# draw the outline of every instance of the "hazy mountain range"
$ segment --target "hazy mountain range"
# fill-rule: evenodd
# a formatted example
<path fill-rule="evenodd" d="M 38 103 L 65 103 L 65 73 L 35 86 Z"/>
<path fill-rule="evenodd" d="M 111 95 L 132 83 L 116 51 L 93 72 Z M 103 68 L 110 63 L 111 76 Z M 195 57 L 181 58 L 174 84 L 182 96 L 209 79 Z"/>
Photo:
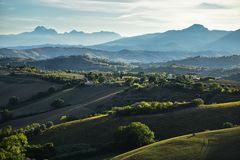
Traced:
<path fill-rule="evenodd" d="M 0 35 L 0 47 L 4 48 L 3 47 L 19 49 L 27 49 L 45 47 L 80 47 L 84 46 L 89 48 L 109 51 L 132 50 L 157 51 L 178 51 L 190 52 L 209 51 L 232 52 L 236 52 L 240 51 L 240 29 L 235 31 L 213 30 L 208 29 L 202 25 L 198 24 L 195 24 L 187 28 L 180 30 L 170 30 L 162 33 L 158 33 L 146 34 L 138 36 L 123 38 L 118 33 L 104 31 L 91 33 L 85 33 L 81 31 L 72 30 L 71 32 L 66 32 L 61 34 L 56 32 L 54 29 L 48 29 L 42 26 L 37 26 L 33 32 L 27 32 L 15 35 Z"/>
<path fill-rule="evenodd" d="M 55 44 L 64 45 L 91 45 L 103 43 L 115 40 L 121 38 L 121 35 L 118 34 L 113 32 L 104 31 L 89 33 L 85 33 L 81 31 L 71 30 L 73 31 L 62 33 L 58 33 L 56 30 L 52 29 L 48 29 L 43 26 L 38 26 L 31 32 L 26 32 L 18 34 L 12 35 L 0 35 L 0 47 L 7 47 L 26 46 L 41 45 L 48 44 L 52 44 L 57 45 Z"/>
<path fill-rule="evenodd" d="M 75 31 L 75 30 L 61 34 L 57 33 L 54 29 L 47 29 L 41 26 L 37 27 L 33 32 L 27 32 L 16 35 L 5 35 L 0 37 L 1 46 L 9 45 L 10 47 L 0 49 L 0 57 L 8 57 L 29 58 L 39 60 L 54 58 L 59 56 L 82 55 L 89 55 L 87 56 L 106 59 L 117 62 L 141 62 L 139 63 L 163 62 L 182 59 L 189 57 L 202 56 L 207 56 L 211 57 L 218 56 L 227 56 L 235 54 L 240 54 L 240 30 L 232 31 L 210 30 L 199 24 L 195 24 L 183 30 L 172 30 L 162 33 L 147 34 L 139 36 L 125 38 L 121 38 L 119 34 L 111 32 L 105 32 L 87 33 Z M 86 45 L 87 44 L 99 43 L 105 41 L 111 41 L 97 45 Z M 79 44 L 86 44 L 83 46 Z"/>
<path fill-rule="evenodd" d="M 216 51 L 240 51 L 240 30 L 232 31 L 214 30 L 210 30 L 199 24 L 195 24 L 183 30 L 170 30 L 163 33 L 159 33 L 147 34 L 139 36 L 124 38 L 103 44 L 93 46 L 93 48 L 105 50 L 109 50 L 114 51 L 125 49 L 136 50 L 161 51 L 209 51 L 207 50 Z"/>

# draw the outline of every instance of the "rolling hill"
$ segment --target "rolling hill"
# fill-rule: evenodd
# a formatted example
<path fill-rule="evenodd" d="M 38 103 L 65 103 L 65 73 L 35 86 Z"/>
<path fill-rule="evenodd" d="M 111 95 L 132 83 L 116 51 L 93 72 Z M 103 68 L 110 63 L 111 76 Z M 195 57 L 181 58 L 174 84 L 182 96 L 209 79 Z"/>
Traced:
<path fill-rule="evenodd" d="M 49 87 L 54 86 L 59 89 L 62 85 L 54 83 L 47 81 L 41 80 L 36 78 L 28 77 L 20 77 L 6 76 L 2 76 L 1 74 L 0 79 L 0 89 L 1 87 L 0 94 L 0 106 L 6 105 L 10 97 L 15 96 L 19 97 L 21 100 L 25 100 L 32 96 L 32 95 L 36 95 L 38 92 L 42 92 L 47 90 Z M 1 106 L 0 108 L 1 110 Z"/>
<path fill-rule="evenodd" d="M 134 150 L 115 157 L 111 160 L 135 160 L 139 159 L 144 160 L 184 160 L 188 159 L 215 160 L 227 160 L 225 159 L 237 160 L 240 155 L 239 148 L 240 150 L 240 126 L 235 128 L 226 129 L 220 130 L 208 131 L 194 134 L 195 136 L 191 134 L 189 135 L 182 136 L 160 141 L 150 145 Z"/>
<path fill-rule="evenodd" d="M 214 68 L 225 68 L 225 69 L 229 68 L 233 68 L 240 67 L 240 55 L 234 55 L 232 56 L 213 57 L 200 57 L 202 56 L 192 57 L 180 60 L 170 61 L 163 64 L 166 65 L 174 65 L 172 64 L 180 65 L 195 66 L 199 67 Z"/>
<path fill-rule="evenodd" d="M 101 59 L 96 59 L 85 56 L 77 55 L 79 56 L 60 57 L 55 58 L 51 59 L 44 60 L 26 63 L 32 66 L 35 66 L 42 69 L 53 70 L 66 70 L 85 71 L 104 71 L 123 70 L 129 70 L 131 67 L 131 65 L 126 65 L 122 63 L 117 63 L 111 62 Z"/>
<path fill-rule="evenodd" d="M 169 52 L 164 52 L 142 51 L 138 50 L 140 51 L 123 50 L 115 52 L 86 48 L 74 47 L 45 47 L 41 48 L 25 49 L 18 50 L 20 49 L 13 49 L 1 48 L 0 51 L 0 58 L 9 58 L 13 57 L 24 58 L 28 58 L 38 60 L 53 58 L 60 56 L 82 55 L 88 55 L 92 57 L 107 59 L 110 61 L 121 62 L 140 62 L 144 63 L 153 62 L 162 62 L 170 60 L 178 59 L 194 55 L 196 55 L 189 52 L 177 52 L 173 51 Z"/>
<path fill-rule="evenodd" d="M 118 51 L 108 51 L 77 47 L 67 47 L 47 47 L 28 49 L 14 49 L 0 48 L 0 58 L 21 58 L 38 60 L 42 60 L 61 56 L 82 55 L 89 55 L 90 57 L 94 57 L 98 58 L 107 59 L 110 61 L 118 62 L 137 63 L 150 63 L 165 62 L 169 61 L 182 59 L 190 57 L 203 56 L 207 57 L 220 56 L 229 56 L 234 54 L 239 54 L 239 52 L 223 52 L 203 51 L 199 52 L 179 51 L 154 51 L 132 50 L 126 50 L 126 49 Z"/>
<path fill-rule="evenodd" d="M 235 103 L 215 104 L 211 105 L 203 106 L 197 109 L 189 109 L 172 112 L 163 114 L 147 115 L 141 115 L 121 117 L 117 117 L 109 115 L 105 115 L 94 118 L 94 117 L 83 120 L 78 120 L 57 125 L 51 128 L 46 131 L 41 135 L 36 136 L 32 136 L 30 139 L 32 143 L 40 143 L 53 142 L 57 147 L 64 146 L 64 145 L 69 146 L 84 143 L 93 146 L 101 146 L 109 143 L 113 141 L 113 136 L 117 128 L 120 126 L 128 124 L 131 122 L 141 122 L 148 125 L 155 133 L 155 137 L 159 140 L 161 140 L 186 134 L 194 133 L 207 130 L 208 129 L 212 130 L 222 128 L 223 122 L 231 122 L 234 124 L 239 124 L 239 112 L 240 114 L 239 102 L 233 102 Z M 95 131 L 93 132 L 85 132 L 87 131 Z"/>

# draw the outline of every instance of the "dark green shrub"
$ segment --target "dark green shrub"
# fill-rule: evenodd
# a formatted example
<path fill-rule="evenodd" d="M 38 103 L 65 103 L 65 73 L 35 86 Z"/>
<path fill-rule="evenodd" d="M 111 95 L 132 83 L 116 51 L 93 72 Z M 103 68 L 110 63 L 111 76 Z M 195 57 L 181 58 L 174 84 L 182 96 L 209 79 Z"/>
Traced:
<path fill-rule="evenodd" d="M 11 120 L 12 118 L 12 114 L 8 109 L 4 109 L 4 110 L 0 112 L 1 116 L 1 122 L 5 122 Z"/>
<path fill-rule="evenodd" d="M 48 89 L 48 93 L 51 94 L 55 92 L 57 90 L 53 87 L 51 87 Z"/>
<path fill-rule="evenodd" d="M 41 124 L 40 127 L 41 130 L 43 131 L 47 129 L 46 125 L 45 124 Z"/>
<path fill-rule="evenodd" d="M 56 153 L 53 143 L 46 143 L 48 144 L 40 145 L 31 145 L 26 148 L 27 151 L 26 152 L 27 157 L 32 158 L 39 160 L 46 159 L 51 157 L 55 155 Z"/>
<path fill-rule="evenodd" d="M 38 128 L 34 128 L 32 133 L 34 134 L 32 135 L 40 135 L 38 134 L 42 133 L 42 131 L 40 127 L 36 127 Z"/>
<path fill-rule="evenodd" d="M 231 128 L 235 126 L 230 122 L 226 122 L 224 123 L 223 124 L 223 128 Z"/>
<path fill-rule="evenodd" d="M 18 104 L 19 102 L 19 98 L 15 96 L 13 96 L 9 99 L 8 104 L 12 106 L 13 106 Z"/>
<path fill-rule="evenodd" d="M 46 123 L 46 127 L 49 128 L 53 126 L 55 124 L 51 121 L 49 121 Z"/>
<path fill-rule="evenodd" d="M 155 83 L 157 79 L 156 78 L 155 76 L 150 76 L 148 81 L 150 82 L 148 83 Z"/>
<path fill-rule="evenodd" d="M 194 107 L 197 107 L 204 104 L 204 100 L 200 98 L 199 98 L 192 100 L 191 103 Z"/>
<path fill-rule="evenodd" d="M 154 132 L 150 130 L 148 126 L 139 122 L 133 122 L 128 125 L 124 126 L 120 126 L 117 130 L 115 134 L 115 142 L 117 146 L 124 149 L 135 148 L 143 146 L 154 142 Z"/>
<path fill-rule="evenodd" d="M 7 137 L 14 134 L 14 131 L 11 126 L 6 126 L 8 127 L 5 127 L 1 129 L 0 130 L 0 140 L 1 142 L 2 138 Z"/>
<path fill-rule="evenodd" d="M 52 107 L 56 108 L 63 107 L 64 103 L 64 100 L 61 98 L 57 98 L 59 99 L 55 99 L 51 104 Z"/>

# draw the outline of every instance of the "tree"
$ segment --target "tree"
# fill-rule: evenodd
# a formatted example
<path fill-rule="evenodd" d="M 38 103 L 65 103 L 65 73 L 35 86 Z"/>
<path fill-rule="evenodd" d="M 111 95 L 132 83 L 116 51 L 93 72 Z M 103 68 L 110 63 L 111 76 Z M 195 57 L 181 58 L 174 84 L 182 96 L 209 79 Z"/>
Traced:
<path fill-rule="evenodd" d="M 145 82 L 147 78 L 144 76 L 140 78 L 140 82 L 141 84 Z"/>
<path fill-rule="evenodd" d="M 203 92 L 204 91 L 204 87 L 203 83 L 198 83 L 194 84 L 194 89 L 200 92 Z"/>
<path fill-rule="evenodd" d="M 64 100 L 61 98 L 57 98 L 59 99 L 55 99 L 51 104 L 52 107 L 57 108 L 62 107 L 64 104 Z"/>
<path fill-rule="evenodd" d="M 98 82 L 101 83 L 105 82 L 106 79 L 103 75 L 98 77 Z"/>
<path fill-rule="evenodd" d="M 124 126 L 120 126 L 117 130 L 115 134 L 115 141 L 116 143 L 119 147 L 127 149 L 140 147 L 154 142 L 154 132 L 150 130 L 148 126 L 139 122 L 133 122 L 128 125 Z"/>
<path fill-rule="evenodd" d="M 48 93 L 51 94 L 55 92 L 57 90 L 53 87 L 51 87 L 48 89 Z"/>
<path fill-rule="evenodd" d="M 43 145 L 30 145 L 26 148 L 27 150 L 27 157 L 37 159 L 47 159 L 55 155 L 56 153 L 53 143 L 47 143 Z"/>
<path fill-rule="evenodd" d="M 198 98 L 191 101 L 192 106 L 193 105 L 197 107 L 204 104 L 204 100 L 200 98 Z"/>
<path fill-rule="evenodd" d="M 156 77 L 154 76 L 150 76 L 148 81 L 150 82 L 148 83 L 155 83 L 156 81 Z"/>
<path fill-rule="evenodd" d="M 5 110 L 1 111 L 1 121 L 3 122 L 8 121 L 12 119 L 12 113 L 7 109 L 3 109 Z"/>
<path fill-rule="evenodd" d="M 231 128 L 235 126 L 230 122 L 226 122 L 224 123 L 223 124 L 223 128 Z"/>
<path fill-rule="evenodd" d="M 46 123 L 46 127 L 49 128 L 53 126 L 55 124 L 51 121 L 49 121 Z"/>
<path fill-rule="evenodd" d="M 12 135 L 8 137 L 3 138 L 3 139 L 0 144 L 0 158 L 2 159 L 21 160 L 25 159 L 25 153 L 26 149 L 25 148 L 28 144 L 28 142 L 27 137 L 22 133 L 18 133 L 20 134 Z"/>
<path fill-rule="evenodd" d="M 19 98 L 15 96 L 13 96 L 9 99 L 8 104 L 13 106 L 18 104 L 19 102 Z"/>

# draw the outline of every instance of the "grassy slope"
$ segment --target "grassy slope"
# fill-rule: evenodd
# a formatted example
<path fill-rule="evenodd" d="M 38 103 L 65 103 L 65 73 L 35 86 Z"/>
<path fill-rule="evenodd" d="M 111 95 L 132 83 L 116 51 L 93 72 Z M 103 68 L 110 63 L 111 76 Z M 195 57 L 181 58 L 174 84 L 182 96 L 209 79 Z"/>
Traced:
<path fill-rule="evenodd" d="M 124 117 L 104 116 L 99 118 L 77 123 L 73 123 L 70 125 L 62 124 L 58 126 L 48 130 L 41 135 L 32 137 L 31 140 L 34 143 L 50 142 L 54 142 L 58 146 L 68 144 L 87 143 L 93 145 L 99 145 L 113 141 L 113 134 L 118 126 L 129 124 L 130 122 L 137 121 L 147 124 L 155 133 L 156 139 L 164 139 L 178 136 L 191 133 L 203 131 L 209 129 L 217 129 L 221 128 L 224 122 L 231 122 L 234 124 L 240 124 L 240 102 L 230 104 L 226 104 L 226 107 L 218 107 L 224 104 L 219 105 L 219 104 L 210 106 L 208 107 L 204 106 L 197 109 L 191 109 L 179 111 L 174 112 L 165 114 L 145 115 L 138 116 Z"/>
<path fill-rule="evenodd" d="M 60 93 L 63 98 L 65 99 L 66 103 L 70 102 L 71 101 L 73 105 L 44 113 L 28 117 L 26 117 L 19 119 L 13 120 L 0 125 L 0 127 L 3 126 L 11 125 L 14 127 L 22 127 L 28 124 L 39 122 L 41 123 L 49 121 L 54 121 L 59 120 L 59 118 L 63 115 L 81 116 L 85 116 L 92 113 L 96 111 L 96 108 L 100 105 L 104 104 L 105 101 L 111 99 L 111 97 L 120 92 L 125 88 L 121 87 L 117 87 L 112 86 L 103 87 L 105 86 L 101 86 L 97 87 L 88 87 L 81 89 L 77 89 L 69 91 L 67 94 L 63 93 Z M 42 109 L 34 110 L 35 107 L 43 107 L 44 110 L 46 106 L 39 105 L 46 101 L 47 108 L 48 107 L 49 109 L 49 103 L 53 101 L 56 97 L 55 98 L 56 95 L 54 95 L 37 102 L 33 108 L 26 109 L 27 106 L 19 109 L 18 111 L 24 114 L 28 113 L 32 113 L 36 111 L 40 111 Z M 58 95 L 59 93 L 56 94 Z"/>
<path fill-rule="evenodd" d="M 182 160 L 195 159 L 195 160 L 199 159 L 204 160 L 202 159 L 209 160 L 225 160 L 227 159 L 232 160 L 236 159 L 237 160 L 240 156 L 240 126 L 235 128 L 227 129 L 211 131 L 204 132 L 195 134 L 195 136 L 191 135 L 187 135 L 170 139 L 165 140 L 131 151 L 115 157 L 111 160 L 151 160 Z"/>
<path fill-rule="evenodd" d="M 174 88 L 154 87 L 156 86 L 153 87 L 145 88 L 138 90 L 137 89 L 133 90 L 127 90 L 129 91 L 123 93 L 113 101 L 113 105 L 119 106 L 119 104 L 124 105 L 131 104 L 135 102 L 144 101 L 190 101 L 193 99 L 201 97 L 202 98 L 208 103 L 219 103 L 236 101 L 240 100 L 240 95 L 238 94 L 235 95 L 231 94 L 222 93 L 214 94 L 205 93 L 200 93 L 197 91 L 191 90 L 187 90 Z"/>
<path fill-rule="evenodd" d="M 14 116 L 24 115 L 25 114 L 29 114 L 47 111 L 51 109 L 52 109 L 51 104 L 55 99 L 59 98 L 63 98 L 65 102 L 65 104 L 78 105 L 85 104 L 83 103 L 89 102 L 99 97 L 109 94 L 118 90 L 119 90 L 119 87 L 103 86 L 92 86 L 94 87 L 74 88 L 68 89 L 57 93 L 40 100 L 41 101 L 36 101 L 36 103 L 33 103 L 20 108 L 13 111 Z"/>
<path fill-rule="evenodd" d="M 38 92 L 47 91 L 49 87 L 53 86 L 58 87 L 62 86 L 51 82 L 29 77 L 18 77 L 2 76 L 1 74 L 0 79 L 0 105 L 4 105 L 8 102 L 9 98 L 13 96 L 17 96 L 20 97 L 21 100 L 25 100 L 29 98 L 33 95 L 37 94 Z"/>

